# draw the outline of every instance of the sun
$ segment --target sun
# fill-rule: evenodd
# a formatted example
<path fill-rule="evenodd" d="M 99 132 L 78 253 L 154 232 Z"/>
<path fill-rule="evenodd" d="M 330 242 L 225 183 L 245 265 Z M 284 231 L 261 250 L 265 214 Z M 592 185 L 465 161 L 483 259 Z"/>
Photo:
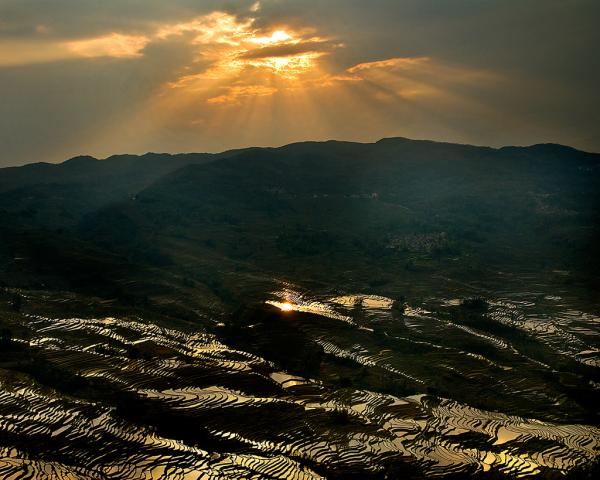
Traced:
<path fill-rule="evenodd" d="M 292 41 L 293 39 L 292 35 L 283 30 L 275 31 L 269 36 L 254 37 L 250 39 L 250 42 L 261 45 L 267 45 L 279 43 L 284 42 Z"/>

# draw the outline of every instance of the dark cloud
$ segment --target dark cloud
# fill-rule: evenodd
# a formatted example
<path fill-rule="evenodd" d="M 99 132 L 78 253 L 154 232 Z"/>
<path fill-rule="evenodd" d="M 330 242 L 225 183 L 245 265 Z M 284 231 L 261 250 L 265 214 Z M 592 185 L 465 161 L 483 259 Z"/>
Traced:
<path fill-rule="evenodd" d="M 176 39 L 154 43 L 145 48 L 143 58 L 129 59 L 101 58 L 97 59 L 69 60 L 44 64 L 25 65 L 0 69 L 0 88 L 4 99 L 0 103 L 0 142 L 2 149 L 0 160 L 7 165 L 40 161 L 61 161 L 79 151 L 94 154 L 98 153 L 87 149 L 95 138 L 107 125 L 119 124 L 149 96 L 155 94 L 163 83 L 176 79 L 183 69 L 195 55 L 188 44 Z"/>
<path fill-rule="evenodd" d="M 256 59 L 274 57 L 284 57 L 303 53 L 316 52 L 329 52 L 336 46 L 330 42 L 324 41 L 308 41 L 295 44 L 289 44 L 270 46 L 254 49 L 239 55 L 239 58 L 246 59 Z"/>
<path fill-rule="evenodd" d="M 231 0 L 227 1 L 209 0 L 117 0 L 0 0 L 0 38 L 11 38 L 35 35 L 53 38 L 70 39 L 101 35 L 110 32 L 144 33 L 154 29 L 157 24 L 181 21 L 216 10 L 226 11 L 234 14 L 247 15 L 253 2 L 249 0 Z M 38 26 L 46 27 L 39 31 Z"/>

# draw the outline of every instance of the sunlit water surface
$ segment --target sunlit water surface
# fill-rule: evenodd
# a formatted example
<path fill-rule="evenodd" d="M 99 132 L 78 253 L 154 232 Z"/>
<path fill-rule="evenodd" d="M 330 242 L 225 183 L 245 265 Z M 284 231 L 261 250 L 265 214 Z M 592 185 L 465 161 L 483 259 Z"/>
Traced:
<path fill-rule="evenodd" d="M 494 470 L 515 477 L 566 471 L 598 457 L 600 429 L 577 422 L 559 421 L 570 400 L 564 393 L 541 382 L 536 372 L 555 369 L 501 338 L 436 315 L 422 305 L 407 305 L 403 316 L 393 313 L 393 300 L 381 296 L 301 294 L 289 288 L 269 294 L 265 301 L 284 310 L 316 313 L 318 320 L 301 326 L 326 353 L 371 368 L 380 368 L 422 390 L 420 395 L 399 396 L 352 388 L 330 388 L 316 380 L 288 373 L 261 357 L 229 347 L 212 334 L 199 332 L 190 334 L 139 320 L 112 318 L 52 318 L 30 315 L 23 318 L 34 333 L 29 343 L 40 348 L 49 363 L 88 379 L 101 379 L 152 410 L 155 420 L 124 413 L 97 400 L 84 400 L 49 388 L 0 368 L 0 478 L 73 479 L 77 478 L 168 479 L 250 478 L 317 479 L 339 469 L 384 473 L 391 459 L 414 462 L 429 477 Z M 555 313 L 537 314 L 535 304 L 524 299 L 498 298 L 492 302 L 491 317 L 535 335 L 556 354 L 569 356 L 591 368 L 598 367 L 599 318 L 562 305 L 559 298 L 545 299 L 556 304 Z M 482 385 L 506 397 L 506 412 L 493 412 L 427 393 L 426 387 L 445 374 L 452 374 L 455 382 L 473 390 Z M 539 407 L 556 417 L 552 422 L 509 413 L 522 410 L 523 402 Z M 382 347 L 388 340 L 415 347 L 414 354 Z M 469 342 L 487 347 L 493 356 L 468 350 Z M 459 299 L 438 299 L 439 308 L 457 306 Z M 134 347 L 145 353 L 136 359 L 126 353 Z M 194 441 L 196 430 L 202 440 Z"/>

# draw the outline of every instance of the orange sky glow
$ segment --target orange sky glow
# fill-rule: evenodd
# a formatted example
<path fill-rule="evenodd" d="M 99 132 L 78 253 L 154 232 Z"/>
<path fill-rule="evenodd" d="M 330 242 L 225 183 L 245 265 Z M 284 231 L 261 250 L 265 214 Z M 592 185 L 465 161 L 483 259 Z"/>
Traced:
<path fill-rule="evenodd" d="M 338 136 L 335 128 L 338 118 L 355 127 L 357 123 L 366 125 L 361 140 L 369 139 L 378 132 L 382 135 L 395 135 L 381 106 L 404 102 L 429 102 L 448 103 L 465 101 L 446 89 L 450 85 L 497 79 L 490 73 L 473 71 L 463 68 L 446 66 L 428 57 L 388 58 L 343 66 L 331 61 L 337 52 L 347 48 L 342 39 L 332 37 L 307 25 L 301 27 L 279 24 L 258 26 L 254 16 L 242 19 L 226 12 L 216 11 L 184 22 L 160 25 L 152 34 L 144 37 L 115 34 L 73 42 L 68 46 L 75 55 L 89 56 L 93 54 L 126 58 L 143 56 L 146 46 L 156 42 L 184 42 L 194 53 L 190 62 L 184 65 L 156 90 L 139 109 L 120 125 L 112 125 L 96 135 L 98 150 L 104 145 L 126 144 L 126 139 L 137 138 L 141 150 L 148 139 L 172 130 L 173 145 L 183 144 L 178 139 L 197 130 L 201 136 L 224 135 L 236 146 L 268 143 L 274 129 L 280 143 L 306 138 L 321 140 Z M 442 75 L 446 78 L 444 85 L 436 84 Z M 333 114 L 326 111 L 333 108 L 338 112 Z"/>
<path fill-rule="evenodd" d="M 339 1 L 306 4 L 284 0 L 234 0 L 226 7 L 224 2 L 154 2 L 143 12 L 126 0 L 118 5 L 99 2 L 88 8 L 69 0 L 63 6 L 30 9 L 13 5 L 14 16 L 0 21 L 0 87 L 8 94 L 0 108 L 11 122 L 4 124 L 4 165 L 40 160 L 61 161 L 76 154 L 90 154 L 100 158 L 116 153 L 219 151 L 238 147 L 278 145 L 303 140 L 337 140 L 373 141 L 383 137 L 400 136 L 493 145 L 555 141 L 579 145 L 594 144 L 591 122 L 582 124 L 564 118 L 588 118 L 589 103 L 577 98 L 588 87 L 570 88 L 571 82 L 554 80 L 549 69 L 517 58 L 526 48 L 537 50 L 536 43 L 519 41 L 519 50 L 505 46 L 516 33 L 496 45 L 497 36 L 486 37 L 486 24 L 499 21 L 483 8 L 464 1 L 466 11 L 478 10 L 458 23 L 446 22 L 449 7 L 439 6 L 430 12 L 412 8 L 410 1 L 379 0 L 380 8 Z M 516 60 L 539 69 L 538 76 L 522 73 L 510 63 Z M 513 21 L 511 11 L 500 2 L 492 8 L 506 16 L 503 25 Z M 567 62 L 572 56 L 552 57 L 551 68 L 555 68 L 556 59 Z M 496 51 L 496 55 L 480 55 L 482 49 Z M 517 34 L 523 37 L 531 33 L 530 27 Z M 19 142 L 22 134 L 36 141 Z M 476 40 L 471 31 L 480 27 Z"/>

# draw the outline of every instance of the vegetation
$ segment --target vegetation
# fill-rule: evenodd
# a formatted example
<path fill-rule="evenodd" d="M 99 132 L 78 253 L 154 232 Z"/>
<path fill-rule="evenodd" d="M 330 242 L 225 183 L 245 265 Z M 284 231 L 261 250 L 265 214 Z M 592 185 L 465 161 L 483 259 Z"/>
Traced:
<path fill-rule="evenodd" d="M 0 373 L 4 386 L 24 382 L 60 398 L 111 407 L 118 419 L 211 451 L 253 453 L 263 439 L 280 444 L 289 430 L 304 440 L 326 435 L 342 451 L 350 435 L 359 440 L 372 427 L 382 436 L 387 431 L 362 414 L 381 407 L 381 418 L 405 419 L 414 430 L 447 398 L 473 408 L 562 423 L 597 423 L 599 368 L 566 354 L 512 320 L 498 321 L 496 292 L 535 290 L 541 302 L 556 290 L 594 311 L 598 310 L 600 243 L 598 227 L 600 156 L 555 145 L 495 149 L 388 138 L 372 145 L 337 142 L 295 144 L 275 149 L 250 149 L 216 155 L 173 155 L 116 156 L 102 162 L 85 156 L 57 165 L 34 165 L 0 171 Z M 329 478 L 423 478 L 420 465 L 390 456 L 375 474 L 367 463 L 352 468 L 301 461 Z M 184 389 L 227 389 L 215 404 L 220 414 L 204 408 L 170 408 L 146 393 Z M 306 296 L 326 303 L 333 310 L 284 311 L 264 303 L 268 297 L 282 299 L 290 288 L 315 294 Z M 52 348 L 44 348 L 33 326 L 37 313 L 52 318 L 92 318 L 99 322 L 88 330 L 75 328 L 41 330 Z M 452 438 L 451 444 L 497 452 L 503 449 L 486 434 L 468 429 Z M 417 413 L 414 400 L 382 406 L 382 398 L 405 397 L 425 393 Z M 571 478 L 593 478 L 597 463 L 571 471 Z M 537 436 L 523 447 L 533 452 L 554 447 Z M 437 432 L 428 425 L 419 433 L 428 445 L 436 445 Z M 152 321 L 147 338 L 127 326 Z M 500 471 L 474 472 L 474 478 L 503 478 Z M 241 437 L 214 434 L 249 428 Z M 106 317 L 117 317 L 127 321 L 113 328 Z M 71 351 L 57 347 L 62 341 L 78 346 Z M 177 331 L 171 340 L 162 326 Z M 233 407 L 239 392 L 241 408 Z"/>

